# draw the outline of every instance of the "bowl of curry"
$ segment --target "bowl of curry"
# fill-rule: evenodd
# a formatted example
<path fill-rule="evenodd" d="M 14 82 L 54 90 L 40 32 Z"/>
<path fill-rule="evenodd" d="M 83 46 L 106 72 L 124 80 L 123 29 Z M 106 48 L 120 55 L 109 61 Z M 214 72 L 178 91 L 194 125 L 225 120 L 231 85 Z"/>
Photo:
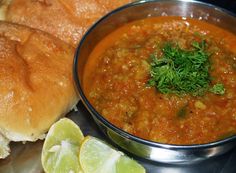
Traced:
<path fill-rule="evenodd" d="M 101 129 L 113 142 L 129 152 L 138 156 L 154 161 L 173 163 L 182 163 L 199 161 L 222 154 L 232 149 L 236 141 L 236 27 L 236 18 L 234 14 L 213 5 L 195 1 L 187 1 L 160 0 L 156 1 L 141 1 L 132 3 L 115 10 L 103 17 L 89 29 L 81 41 L 76 52 L 74 64 L 74 77 L 81 99 Z"/>

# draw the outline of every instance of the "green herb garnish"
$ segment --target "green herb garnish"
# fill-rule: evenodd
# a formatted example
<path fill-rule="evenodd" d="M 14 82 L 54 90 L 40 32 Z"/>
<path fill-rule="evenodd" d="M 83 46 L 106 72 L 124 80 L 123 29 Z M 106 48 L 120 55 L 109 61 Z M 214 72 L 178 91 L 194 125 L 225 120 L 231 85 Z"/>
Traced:
<path fill-rule="evenodd" d="M 217 84 L 215 84 L 211 89 L 210 87 L 209 91 L 215 94 L 222 95 L 225 93 L 225 89 L 223 84 L 219 83 Z"/>
<path fill-rule="evenodd" d="M 158 58 L 153 53 L 150 58 L 152 59 L 150 72 L 151 78 L 147 83 L 151 86 L 155 86 L 161 93 L 168 94 L 178 94 L 176 95 L 189 94 L 196 96 L 203 95 L 210 87 L 211 77 L 209 71 L 210 67 L 210 63 L 209 59 L 210 55 L 206 50 L 207 46 L 205 40 L 199 42 L 193 42 L 190 50 L 185 50 L 180 48 L 177 44 L 169 43 L 169 42 L 165 44 L 162 50 L 162 56 Z M 219 84 L 214 86 L 209 90 L 215 94 L 222 94 L 225 90 L 223 84 Z"/>

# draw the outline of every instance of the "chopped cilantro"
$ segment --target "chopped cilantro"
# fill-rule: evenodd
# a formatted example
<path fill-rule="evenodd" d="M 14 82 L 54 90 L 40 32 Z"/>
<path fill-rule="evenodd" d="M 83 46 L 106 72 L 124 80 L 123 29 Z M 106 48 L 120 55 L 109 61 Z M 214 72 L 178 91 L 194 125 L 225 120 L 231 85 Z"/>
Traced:
<path fill-rule="evenodd" d="M 211 88 L 208 90 L 211 92 L 218 95 L 223 95 L 225 93 L 225 89 L 223 84 L 219 83 L 217 84 L 216 84 Z"/>
<path fill-rule="evenodd" d="M 153 54 L 150 56 L 151 60 L 150 66 L 150 73 L 151 79 L 147 82 L 151 86 L 155 86 L 161 93 L 168 94 L 178 94 L 176 95 L 189 94 L 196 96 L 202 95 L 209 90 L 216 94 L 224 94 L 224 87 L 222 84 L 213 86 L 210 90 L 211 77 L 209 71 L 211 65 L 209 60 L 210 54 L 206 50 L 206 43 L 204 40 L 200 42 L 193 42 L 191 50 L 187 50 L 181 49 L 178 45 L 171 43 L 167 42 L 164 46 L 162 50 L 162 56 L 158 57 Z"/>

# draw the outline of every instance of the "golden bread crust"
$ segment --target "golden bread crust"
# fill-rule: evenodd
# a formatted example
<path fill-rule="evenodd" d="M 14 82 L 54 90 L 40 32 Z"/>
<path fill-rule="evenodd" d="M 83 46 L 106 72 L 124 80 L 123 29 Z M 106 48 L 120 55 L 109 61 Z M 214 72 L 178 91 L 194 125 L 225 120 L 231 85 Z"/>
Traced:
<path fill-rule="evenodd" d="M 78 43 L 85 32 L 93 23 L 105 14 L 114 9 L 118 7 L 127 3 L 131 2 L 133 0 L 69 0 L 13 0 L 8 8 L 6 16 L 6 20 L 16 23 L 22 24 L 45 31 L 52 34 L 70 44 L 75 47 Z"/>
<path fill-rule="evenodd" d="M 34 141 L 42 137 L 42 136 L 54 122 L 69 111 L 76 103 L 78 99 L 74 88 L 72 76 L 72 67 L 74 48 L 70 46 L 58 39 L 44 32 L 19 25 L 5 22 L 0 22 L 0 132 L 7 138 L 12 141 Z"/>

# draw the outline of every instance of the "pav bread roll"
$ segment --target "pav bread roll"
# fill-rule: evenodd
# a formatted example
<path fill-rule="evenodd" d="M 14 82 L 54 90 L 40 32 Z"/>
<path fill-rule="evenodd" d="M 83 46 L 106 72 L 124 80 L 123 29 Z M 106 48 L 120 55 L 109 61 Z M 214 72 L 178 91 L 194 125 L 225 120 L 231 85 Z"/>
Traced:
<path fill-rule="evenodd" d="M 73 83 L 72 70 L 72 65 L 74 52 L 74 48 L 60 40 L 42 31 L 16 24 L 4 22 L 0 22 L 0 149 L 0 158 L 6 157 L 9 150 L 7 146 L 8 141 L 35 141 L 44 138 L 44 135 L 52 124 L 62 116 L 72 109 L 78 100 Z"/>
<path fill-rule="evenodd" d="M 75 47 L 76 47 L 82 36 L 85 32 L 94 22 L 107 13 L 112 10 L 116 8 L 134 0 L 5 0 L 5 4 L 10 4 L 8 8 L 5 15 L 7 21 L 9 21 L 25 25 L 45 31 L 61 39 Z M 8 2 L 11 1 L 11 3 Z"/>

